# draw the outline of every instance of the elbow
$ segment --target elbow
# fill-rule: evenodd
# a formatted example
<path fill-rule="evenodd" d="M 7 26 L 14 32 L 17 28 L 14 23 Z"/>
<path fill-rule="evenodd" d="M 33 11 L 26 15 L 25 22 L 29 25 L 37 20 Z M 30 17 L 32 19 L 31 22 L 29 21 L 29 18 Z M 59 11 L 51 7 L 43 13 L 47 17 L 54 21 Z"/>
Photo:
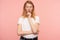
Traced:
<path fill-rule="evenodd" d="M 18 37 L 19 36 L 23 34 L 21 32 L 17 32 Z"/>
<path fill-rule="evenodd" d="M 40 32 L 38 31 L 33 31 L 34 34 L 38 34 Z"/>
<path fill-rule="evenodd" d="M 37 33 L 38 32 L 34 30 L 33 33 Z"/>

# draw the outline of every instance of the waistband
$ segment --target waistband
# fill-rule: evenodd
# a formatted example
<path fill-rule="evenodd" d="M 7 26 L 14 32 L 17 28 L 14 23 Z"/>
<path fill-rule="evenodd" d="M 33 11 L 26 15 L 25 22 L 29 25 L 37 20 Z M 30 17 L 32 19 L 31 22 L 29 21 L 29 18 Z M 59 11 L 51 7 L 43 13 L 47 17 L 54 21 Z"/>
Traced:
<path fill-rule="evenodd" d="M 34 38 L 26 38 L 22 36 L 21 35 L 20 39 L 38 39 L 38 36 Z"/>

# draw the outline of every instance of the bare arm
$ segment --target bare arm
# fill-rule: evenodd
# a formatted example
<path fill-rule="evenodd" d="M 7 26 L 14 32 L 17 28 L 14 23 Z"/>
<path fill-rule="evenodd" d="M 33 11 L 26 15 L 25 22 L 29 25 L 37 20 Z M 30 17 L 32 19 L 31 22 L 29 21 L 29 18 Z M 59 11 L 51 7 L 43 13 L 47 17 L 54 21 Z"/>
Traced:
<path fill-rule="evenodd" d="M 40 24 L 36 23 L 33 24 L 31 19 L 29 17 L 28 20 L 32 29 L 33 33 L 36 33 L 34 34 L 39 33 L 39 25 Z"/>
<path fill-rule="evenodd" d="M 31 31 L 22 31 L 21 24 L 19 24 L 17 29 L 17 33 L 18 35 L 22 35 L 31 34 L 33 32 Z"/>

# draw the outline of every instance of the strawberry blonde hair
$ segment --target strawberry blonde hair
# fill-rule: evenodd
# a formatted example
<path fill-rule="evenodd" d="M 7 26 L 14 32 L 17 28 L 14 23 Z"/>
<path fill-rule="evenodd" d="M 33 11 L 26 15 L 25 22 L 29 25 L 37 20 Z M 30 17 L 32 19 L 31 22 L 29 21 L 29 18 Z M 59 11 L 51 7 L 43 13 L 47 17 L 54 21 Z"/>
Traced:
<path fill-rule="evenodd" d="M 23 7 L 23 11 L 22 15 L 24 18 L 28 16 L 26 15 L 27 13 L 25 8 L 27 3 L 31 4 L 33 7 L 31 14 L 32 14 L 31 17 L 35 19 L 34 7 L 34 3 L 33 5 L 32 1 L 26 1 Z"/>

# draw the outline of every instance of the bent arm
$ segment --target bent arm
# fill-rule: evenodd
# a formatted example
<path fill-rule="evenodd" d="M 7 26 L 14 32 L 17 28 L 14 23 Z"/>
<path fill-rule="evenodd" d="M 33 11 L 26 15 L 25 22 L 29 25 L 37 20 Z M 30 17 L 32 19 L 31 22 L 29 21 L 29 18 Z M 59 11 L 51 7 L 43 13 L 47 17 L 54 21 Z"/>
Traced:
<path fill-rule="evenodd" d="M 30 24 L 32 30 L 34 34 L 38 34 L 39 32 L 39 23 L 32 23 L 32 20 L 29 18 L 28 20 Z"/>
<path fill-rule="evenodd" d="M 17 32 L 18 36 L 23 35 L 25 35 L 33 33 L 32 31 L 22 31 L 21 24 L 19 24 L 17 28 Z"/>

